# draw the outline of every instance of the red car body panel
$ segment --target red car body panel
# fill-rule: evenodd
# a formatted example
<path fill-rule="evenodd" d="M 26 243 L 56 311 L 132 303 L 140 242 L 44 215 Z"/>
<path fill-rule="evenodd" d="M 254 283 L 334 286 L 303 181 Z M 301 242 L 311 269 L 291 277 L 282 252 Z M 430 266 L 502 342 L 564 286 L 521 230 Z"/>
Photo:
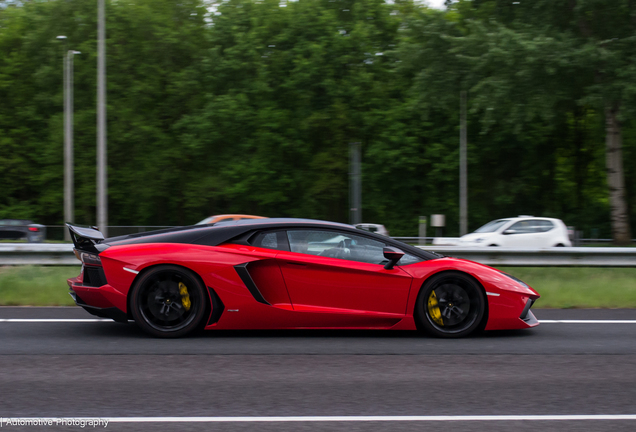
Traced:
<path fill-rule="evenodd" d="M 379 265 L 333 258 L 289 252 L 279 252 L 277 256 L 289 294 L 295 309 L 301 307 L 305 310 L 316 308 L 328 308 L 355 311 L 386 313 L 397 316 L 405 314 L 412 277 L 398 267 L 388 270 Z"/>
<path fill-rule="evenodd" d="M 484 330 L 521 329 L 535 326 L 538 324 L 529 324 L 521 319 L 520 316 L 529 299 L 535 300 L 539 298 L 539 294 L 530 287 L 524 287 L 501 272 L 491 267 L 467 260 L 452 258 L 443 258 L 438 260 L 431 260 L 404 267 L 414 278 L 423 284 L 427 279 L 435 274 L 446 271 L 459 271 L 469 274 L 482 285 L 487 295 L 488 305 L 488 321 Z M 407 310 L 414 311 L 417 292 L 410 297 Z"/>
<path fill-rule="evenodd" d="M 331 328 L 416 330 L 414 311 L 419 290 L 432 275 L 447 271 L 458 271 L 470 275 L 484 288 L 488 302 L 486 330 L 528 328 L 539 323 L 523 321 L 520 317 L 528 301 L 540 297 L 537 292 L 490 267 L 461 259 L 447 258 L 432 259 L 387 270 L 381 265 L 256 247 L 242 244 L 226 244 L 214 246 L 180 243 L 146 243 L 110 246 L 99 254 L 107 283 L 98 287 L 84 286 L 84 271 L 78 277 L 67 280 L 70 288 L 88 307 L 103 308 L 115 308 L 128 314 L 128 294 L 139 274 L 153 266 L 167 264 L 182 266 L 195 272 L 206 286 L 213 290 L 223 304 L 223 311 L 217 321 L 207 325 L 205 329 L 265 329 Z M 266 302 L 259 302 L 234 267 L 249 263 L 249 274 Z"/>

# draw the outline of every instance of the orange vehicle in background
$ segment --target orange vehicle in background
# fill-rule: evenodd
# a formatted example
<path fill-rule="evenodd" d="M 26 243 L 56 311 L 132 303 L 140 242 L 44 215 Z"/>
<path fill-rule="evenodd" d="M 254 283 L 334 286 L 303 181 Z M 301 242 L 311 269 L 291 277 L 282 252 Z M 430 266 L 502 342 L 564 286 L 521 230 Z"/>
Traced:
<path fill-rule="evenodd" d="M 214 215 L 204 219 L 195 225 L 207 224 L 211 224 L 220 222 L 224 222 L 240 220 L 245 219 L 261 219 L 266 217 L 252 215 L 238 214 L 225 214 L 221 215 Z"/>

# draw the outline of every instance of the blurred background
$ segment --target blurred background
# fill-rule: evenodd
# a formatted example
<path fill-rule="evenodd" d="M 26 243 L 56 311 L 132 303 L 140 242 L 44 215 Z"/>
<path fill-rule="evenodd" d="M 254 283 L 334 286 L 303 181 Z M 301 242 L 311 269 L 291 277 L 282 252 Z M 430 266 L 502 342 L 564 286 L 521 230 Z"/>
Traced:
<path fill-rule="evenodd" d="M 558 218 L 582 231 L 582 237 L 611 238 L 618 244 L 628 244 L 636 211 L 636 0 L 437 1 L 430 4 L 407 0 L 234 0 L 219 2 L 200 0 L 106 0 L 107 103 L 109 224 L 119 226 L 164 226 L 193 224 L 213 214 L 242 213 L 274 217 L 305 217 L 345 222 L 350 221 L 349 166 L 351 143 L 360 143 L 362 221 L 383 224 L 393 236 L 417 236 L 419 215 L 446 214 L 445 235 L 459 236 L 459 169 L 460 95 L 465 91 L 467 115 L 468 231 L 472 231 L 491 220 L 523 214 Z M 96 224 L 96 150 L 97 0 L 0 0 L 0 219 L 21 219 L 55 228 L 64 222 L 64 129 L 63 58 L 68 49 L 82 52 L 74 57 L 74 128 L 75 223 Z M 47 229 L 50 238 L 61 238 L 62 230 Z"/>

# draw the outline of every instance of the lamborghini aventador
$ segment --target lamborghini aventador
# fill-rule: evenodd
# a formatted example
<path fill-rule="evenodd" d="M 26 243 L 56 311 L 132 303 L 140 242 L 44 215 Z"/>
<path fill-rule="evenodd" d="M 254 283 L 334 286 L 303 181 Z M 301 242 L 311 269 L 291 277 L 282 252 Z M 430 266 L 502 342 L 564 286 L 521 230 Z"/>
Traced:
<path fill-rule="evenodd" d="M 92 314 L 125 322 L 133 319 L 145 332 L 157 337 L 180 337 L 199 329 L 373 329 L 418 330 L 436 337 L 462 337 L 479 330 L 520 329 L 537 326 L 538 322 L 530 310 L 539 294 L 523 282 L 496 269 L 470 261 L 443 256 L 344 224 L 304 219 L 252 219 L 175 228 L 104 239 L 99 230 L 68 224 L 77 257 L 82 263 L 81 274 L 68 280 L 70 292 L 76 303 Z"/>

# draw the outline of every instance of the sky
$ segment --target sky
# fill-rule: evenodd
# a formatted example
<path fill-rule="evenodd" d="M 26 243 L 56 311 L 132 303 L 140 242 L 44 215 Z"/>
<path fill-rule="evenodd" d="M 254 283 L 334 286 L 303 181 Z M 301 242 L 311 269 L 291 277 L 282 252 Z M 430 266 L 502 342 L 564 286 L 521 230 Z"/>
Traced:
<path fill-rule="evenodd" d="M 426 4 L 427 2 L 429 6 L 436 9 L 444 9 L 444 0 L 426 0 Z"/>
<path fill-rule="evenodd" d="M 428 4 L 431 7 L 437 9 L 444 9 L 444 0 L 424 0 L 424 2 Z M 0 0 L 0 8 L 6 7 L 7 4 L 16 3 L 21 3 L 20 0 Z"/>

